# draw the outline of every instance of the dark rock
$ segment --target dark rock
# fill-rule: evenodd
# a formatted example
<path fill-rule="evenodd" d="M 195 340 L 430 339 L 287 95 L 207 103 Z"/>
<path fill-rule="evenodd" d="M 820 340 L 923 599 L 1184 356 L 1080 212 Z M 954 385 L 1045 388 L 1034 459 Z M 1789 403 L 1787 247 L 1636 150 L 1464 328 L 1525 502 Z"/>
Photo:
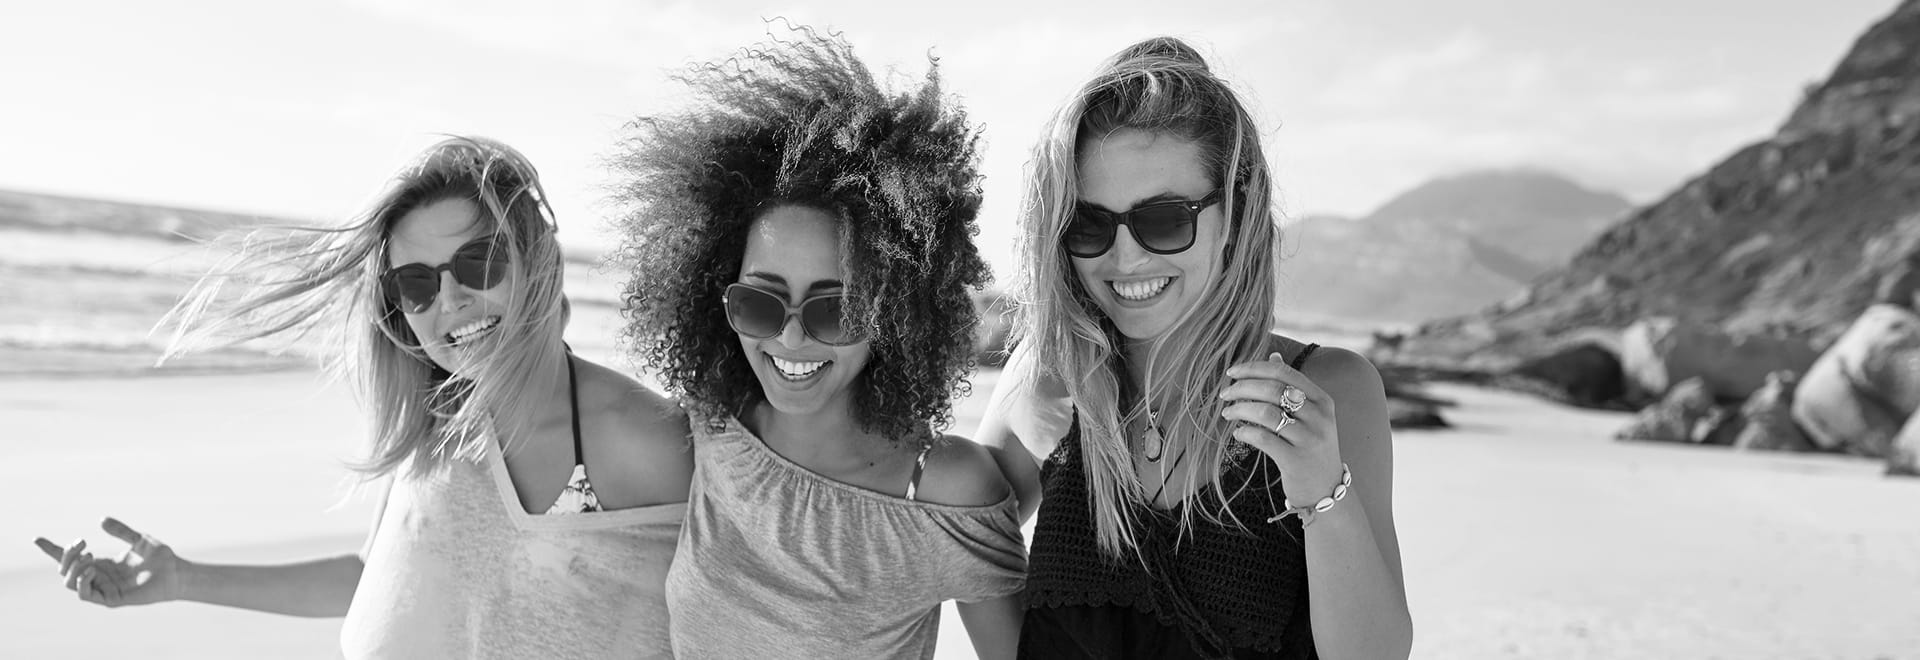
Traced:
<path fill-rule="evenodd" d="M 1523 363 L 1514 369 L 1515 374 L 1535 379 L 1551 385 L 1565 393 L 1567 402 L 1588 407 L 1604 407 L 1623 398 L 1627 392 L 1620 361 L 1613 351 L 1594 343 L 1582 343 L 1563 348 L 1538 358 Z"/>
<path fill-rule="evenodd" d="M 1697 377 L 1686 380 L 1672 388 L 1660 402 L 1643 409 L 1630 425 L 1615 434 L 1615 439 L 1691 443 L 1704 440 L 1720 422 L 1714 417 L 1725 414 L 1718 411 L 1715 399 L 1703 379 Z M 1696 432 L 1704 424 L 1705 431 Z"/>
<path fill-rule="evenodd" d="M 1793 421 L 1791 411 L 1794 389 L 1800 381 L 1796 373 L 1789 371 L 1776 371 L 1768 375 L 1766 383 L 1743 404 L 1739 414 L 1740 426 L 1732 445 L 1738 450 L 1753 450 L 1807 452 L 1817 449 Z"/>
<path fill-rule="evenodd" d="M 1913 476 L 1920 476 L 1920 414 L 1911 415 L 1892 442 L 1888 457 L 1886 473 L 1890 475 Z"/>
<path fill-rule="evenodd" d="M 1900 306 L 1910 310 L 1920 311 L 1920 265 L 1916 265 L 1916 259 L 1909 259 L 1883 275 L 1876 290 L 1874 300 L 1875 304 L 1887 304 Z"/>
<path fill-rule="evenodd" d="M 1387 402 L 1390 424 L 1393 429 L 1445 428 L 1451 427 L 1440 414 L 1437 406 L 1424 402 L 1390 397 Z"/>

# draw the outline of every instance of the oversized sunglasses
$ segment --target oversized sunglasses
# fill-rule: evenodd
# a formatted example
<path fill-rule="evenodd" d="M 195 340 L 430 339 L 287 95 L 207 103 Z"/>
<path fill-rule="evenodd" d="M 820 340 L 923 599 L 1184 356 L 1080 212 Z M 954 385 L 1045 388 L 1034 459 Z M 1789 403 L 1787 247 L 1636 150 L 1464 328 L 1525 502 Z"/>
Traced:
<path fill-rule="evenodd" d="M 797 316 L 806 335 L 823 344 L 841 346 L 857 343 L 861 339 L 858 333 L 847 327 L 841 319 L 845 293 L 834 293 L 810 297 L 795 305 L 789 304 L 785 296 L 744 283 L 735 283 L 728 286 L 722 296 L 728 323 L 737 333 L 755 339 L 767 339 L 780 335 L 789 319 Z"/>
<path fill-rule="evenodd" d="M 1137 243 L 1148 252 L 1162 255 L 1179 253 L 1189 249 L 1195 241 L 1197 220 L 1200 212 L 1220 200 L 1224 190 L 1217 189 L 1198 200 L 1177 200 L 1145 204 L 1124 212 L 1115 213 L 1081 202 L 1076 204 L 1074 215 L 1065 232 L 1063 244 L 1069 255 L 1080 258 L 1095 258 L 1105 254 L 1114 244 L 1120 226 L 1130 227 Z"/>
<path fill-rule="evenodd" d="M 415 263 L 390 268 L 380 276 L 380 283 L 387 298 L 396 302 L 403 311 L 410 314 L 421 314 L 432 306 L 441 288 L 440 272 L 452 272 L 455 282 L 469 289 L 485 290 L 497 285 L 507 277 L 510 262 L 505 250 L 496 245 L 498 237 L 488 236 L 470 241 L 456 250 L 450 261 L 437 266 Z"/>

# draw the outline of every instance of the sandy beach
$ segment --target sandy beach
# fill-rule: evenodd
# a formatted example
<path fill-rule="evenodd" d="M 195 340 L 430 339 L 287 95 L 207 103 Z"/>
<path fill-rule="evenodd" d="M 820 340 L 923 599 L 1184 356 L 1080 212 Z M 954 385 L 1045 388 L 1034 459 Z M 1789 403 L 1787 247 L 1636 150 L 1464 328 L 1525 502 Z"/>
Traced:
<path fill-rule="evenodd" d="M 1458 401 L 1452 431 L 1400 432 L 1396 438 L 1396 510 L 1416 631 L 1415 658 L 1920 658 L 1920 481 L 1882 478 L 1876 462 L 1829 456 L 1772 455 L 1613 442 L 1608 435 L 1626 420 L 1622 415 L 1574 410 L 1507 393 L 1441 385 L 1435 393 Z M 337 656 L 338 620 L 302 620 L 184 603 L 108 611 L 73 599 L 29 540 L 37 534 L 64 541 L 80 537 L 116 553 L 120 547 L 93 527 L 107 513 L 166 539 L 189 558 L 212 561 L 271 561 L 355 551 L 369 519 L 371 503 L 348 497 L 343 463 L 361 434 L 352 398 L 311 371 L 267 374 L 106 379 L 17 379 L 0 381 L 0 414 L 9 433 L 0 489 L 14 505 L 5 520 L 16 541 L 0 557 L 0 657 L 324 658 Z M 941 658 L 972 657 L 963 630 L 951 612 L 944 618 Z M 962 410 L 959 428 L 972 429 L 996 374 L 984 373 Z"/>

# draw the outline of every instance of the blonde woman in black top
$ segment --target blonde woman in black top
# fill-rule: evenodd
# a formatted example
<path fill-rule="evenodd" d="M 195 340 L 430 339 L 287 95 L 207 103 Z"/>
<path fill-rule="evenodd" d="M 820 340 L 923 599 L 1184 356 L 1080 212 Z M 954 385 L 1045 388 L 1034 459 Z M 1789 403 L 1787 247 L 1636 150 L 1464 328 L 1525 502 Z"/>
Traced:
<path fill-rule="evenodd" d="M 994 447 L 1024 446 L 1046 462 L 1038 468 L 1023 450 L 998 452 L 1027 512 L 1040 512 L 1031 549 L 1020 656 L 1040 658 L 1406 658 L 1412 636 L 1391 509 L 1391 446 L 1381 379 L 1367 360 L 1347 350 L 1311 346 L 1270 332 L 1278 235 L 1259 131 L 1236 96 L 1190 46 L 1171 38 L 1136 43 L 1113 58 L 1060 110 L 1035 149 L 1022 219 L 1021 268 L 1012 289 L 1022 311 L 1014 333 L 1017 348 L 976 438 Z"/>

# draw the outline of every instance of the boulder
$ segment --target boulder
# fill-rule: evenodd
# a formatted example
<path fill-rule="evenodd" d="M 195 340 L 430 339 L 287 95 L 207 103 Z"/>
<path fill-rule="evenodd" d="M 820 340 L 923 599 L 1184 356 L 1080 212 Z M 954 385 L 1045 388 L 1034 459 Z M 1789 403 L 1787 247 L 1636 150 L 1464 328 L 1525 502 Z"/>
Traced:
<path fill-rule="evenodd" d="M 1438 406 L 1422 401 L 1398 398 L 1388 398 L 1387 403 L 1390 425 L 1393 429 L 1446 428 L 1450 426 L 1439 413 Z"/>
<path fill-rule="evenodd" d="M 1728 332 L 1714 326 L 1683 321 L 1669 317 L 1653 317 L 1636 322 L 1623 333 L 1620 358 L 1630 396 L 1645 398 L 1659 397 L 1676 383 L 1695 377 L 1702 378 L 1715 397 L 1724 400 L 1744 400 L 1763 385 L 1767 374 L 1779 370 L 1806 371 L 1819 355 L 1806 339 L 1790 335 L 1749 332 Z"/>
<path fill-rule="evenodd" d="M 1602 407 L 1625 398 L 1626 388 L 1620 361 L 1611 350 L 1594 343 L 1583 343 L 1561 348 L 1544 356 L 1523 363 L 1514 369 L 1513 373 L 1543 382 L 1566 394 L 1568 402 L 1579 406 Z"/>
<path fill-rule="evenodd" d="M 1869 307 L 1808 371 L 1795 391 L 1792 412 L 1794 421 L 1822 448 L 1878 457 L 1886 457 L 1892 441 L 1906 419 L 1920 408 L 1920 315 L 1899 306 L 1880 304 Z"/>
<path fill-rule="evenodd" d="M 1633 422 L 1615 435 L 1616 439 L 1688 443 L 1703 442 L 1721 422 L 1716 417 L 1724 415 L 1718 408 L 1714 397 L 1703 378 L 1695 377 L 1676 385 L 1657 403 L 1642 409 Z"/>
<path fill-rule="evenodd" d="M 1800 380 L 1794 372 L 1782 370 L 1768 374 L 1766 383 L 1740 407 L 1738 428 L 1733 443 L 1734 449 L 1749 450 L 1806 452 L 1817 449 L 1792 419 L 1791 408 L 1794 389 Z"/>
<path fill-rule="evenodd" d="M 1910 259 L 1902 262 L 1881 276 L 1875 292 L 1874 302 L 1880 304 L 1889 304 L 1904 307 L 1910 310 L 1920 310 L 1920 260 Z"/>
<path fill-rule="evenodd" d="M 1888 457 L 1886 473 L 1890 475 L 1913 476 L 1920 476 L 1920 413 L 1910 416 L 1892 443 Z"/>

